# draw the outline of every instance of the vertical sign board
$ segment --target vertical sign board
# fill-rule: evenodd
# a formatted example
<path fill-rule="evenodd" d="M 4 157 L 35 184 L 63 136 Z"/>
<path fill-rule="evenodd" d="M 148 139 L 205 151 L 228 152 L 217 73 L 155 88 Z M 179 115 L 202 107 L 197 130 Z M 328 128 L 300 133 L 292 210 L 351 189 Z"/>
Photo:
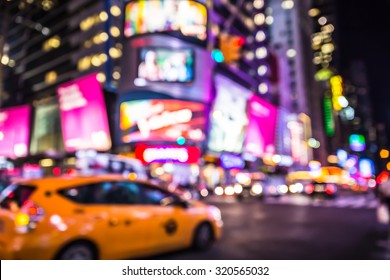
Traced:
<path fill-rule="evenodd" d="M 324 114 L 325 129 L 326 135 L 330 137 L 334 136 L 335 132 L 335 125 L 333 116 L 332 101 L 330 97 L 325 97 L 323 102 Z"/>

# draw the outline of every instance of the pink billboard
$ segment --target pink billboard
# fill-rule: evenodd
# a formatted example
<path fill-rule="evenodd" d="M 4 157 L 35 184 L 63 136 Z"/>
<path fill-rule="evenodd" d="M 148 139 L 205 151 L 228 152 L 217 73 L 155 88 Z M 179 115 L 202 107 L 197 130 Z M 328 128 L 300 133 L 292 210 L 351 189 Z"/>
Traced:
<path fill-rule="evenodd" d="M 105 104 L 101 85 L 97 78 L 95 73 L 86 77 L 61 85 L 57 90 L 59 101 L 62 130 L 64 140 L 64 144 L 66 151 L 71 152 L 84 149 L 92 149 L 100 151 L 105 151 L 111 148 L 111 141 Z"/>
<path fill-rule="evenodd" d="M 248 107 L 248 111 L 249 123 L 247 127 L 245 143 L 245 151 L 258 157 L 262 157 L 266 154 L 275 154 L 275 138 L 277 119 L 277 108 L 271 104 L 260 98 L 254 95 L 253 94 L 249 100 Z"/>
<path fill-rule="evenodd" d="M 22 157 L 27 156 L 28 152 L 28 148 L 30 129 L 30 114 L 31 110 L 28 105 L 21 106 L 5 109 L 0 110 L 0 156 L 4 156 L 12 158 Z"/>

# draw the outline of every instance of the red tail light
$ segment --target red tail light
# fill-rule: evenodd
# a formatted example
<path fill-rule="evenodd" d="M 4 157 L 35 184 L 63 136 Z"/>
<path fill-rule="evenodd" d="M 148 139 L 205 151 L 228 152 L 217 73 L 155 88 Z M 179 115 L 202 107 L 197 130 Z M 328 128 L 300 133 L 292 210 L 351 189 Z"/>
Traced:
<path fill-rule="evenodd" d="M 335 185 L 331 184 L 327 184 L 326 187 L 326 193 L 330 195 L 335 193 L 336 191 L 337 190 Z"/>
<path fill-rule="evenodd" d="M 310 184 L 309 184 L 305 186 L 305 192 L 308 194 L 312 194 L 314 191 L 314 185 Z"/>
<path fill-rule="evenodd" d="M 35 206 L 28 208 L 28 211 L 27 211 L 30 216 L 34 216 L 38 214 L 38 208 Z"/>

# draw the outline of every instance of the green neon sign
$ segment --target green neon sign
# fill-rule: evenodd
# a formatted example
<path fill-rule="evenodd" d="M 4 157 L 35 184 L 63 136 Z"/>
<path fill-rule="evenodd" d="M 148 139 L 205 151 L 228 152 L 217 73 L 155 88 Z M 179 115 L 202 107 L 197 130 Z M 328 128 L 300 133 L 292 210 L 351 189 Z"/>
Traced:
<path fill-rule="evenodd" d="M 325 131 L 326 135 L 331 137 L 334 136 L 335 132 L 335 126 L 333 114 L 332 101 L 330 97 L 324 97 L 323 105 L 324 111 L 324 117 Z"/>

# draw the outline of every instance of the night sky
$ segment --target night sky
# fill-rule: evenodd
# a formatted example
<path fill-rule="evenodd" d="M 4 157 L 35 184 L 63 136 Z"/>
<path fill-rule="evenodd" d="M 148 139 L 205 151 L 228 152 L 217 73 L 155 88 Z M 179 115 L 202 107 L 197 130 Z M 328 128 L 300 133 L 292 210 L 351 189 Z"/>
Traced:
<path fill-rule="evenodd" d="M 355 59 L 361 59 L 365 62 L 369 83 L 369 93 L 371 98 L 374 121 L 385 123 L 387 127 L 387 133 L 389 136 L 390 128 L 390 26 L 390 0 L 375 0 L 371 1 L 355 0 L 335 0 L 336 5 L 338 5 L 338 22 L 335 24 L 338 29 L 339 49 L 341 73 L 348 70 L 351 61 Z"/>

